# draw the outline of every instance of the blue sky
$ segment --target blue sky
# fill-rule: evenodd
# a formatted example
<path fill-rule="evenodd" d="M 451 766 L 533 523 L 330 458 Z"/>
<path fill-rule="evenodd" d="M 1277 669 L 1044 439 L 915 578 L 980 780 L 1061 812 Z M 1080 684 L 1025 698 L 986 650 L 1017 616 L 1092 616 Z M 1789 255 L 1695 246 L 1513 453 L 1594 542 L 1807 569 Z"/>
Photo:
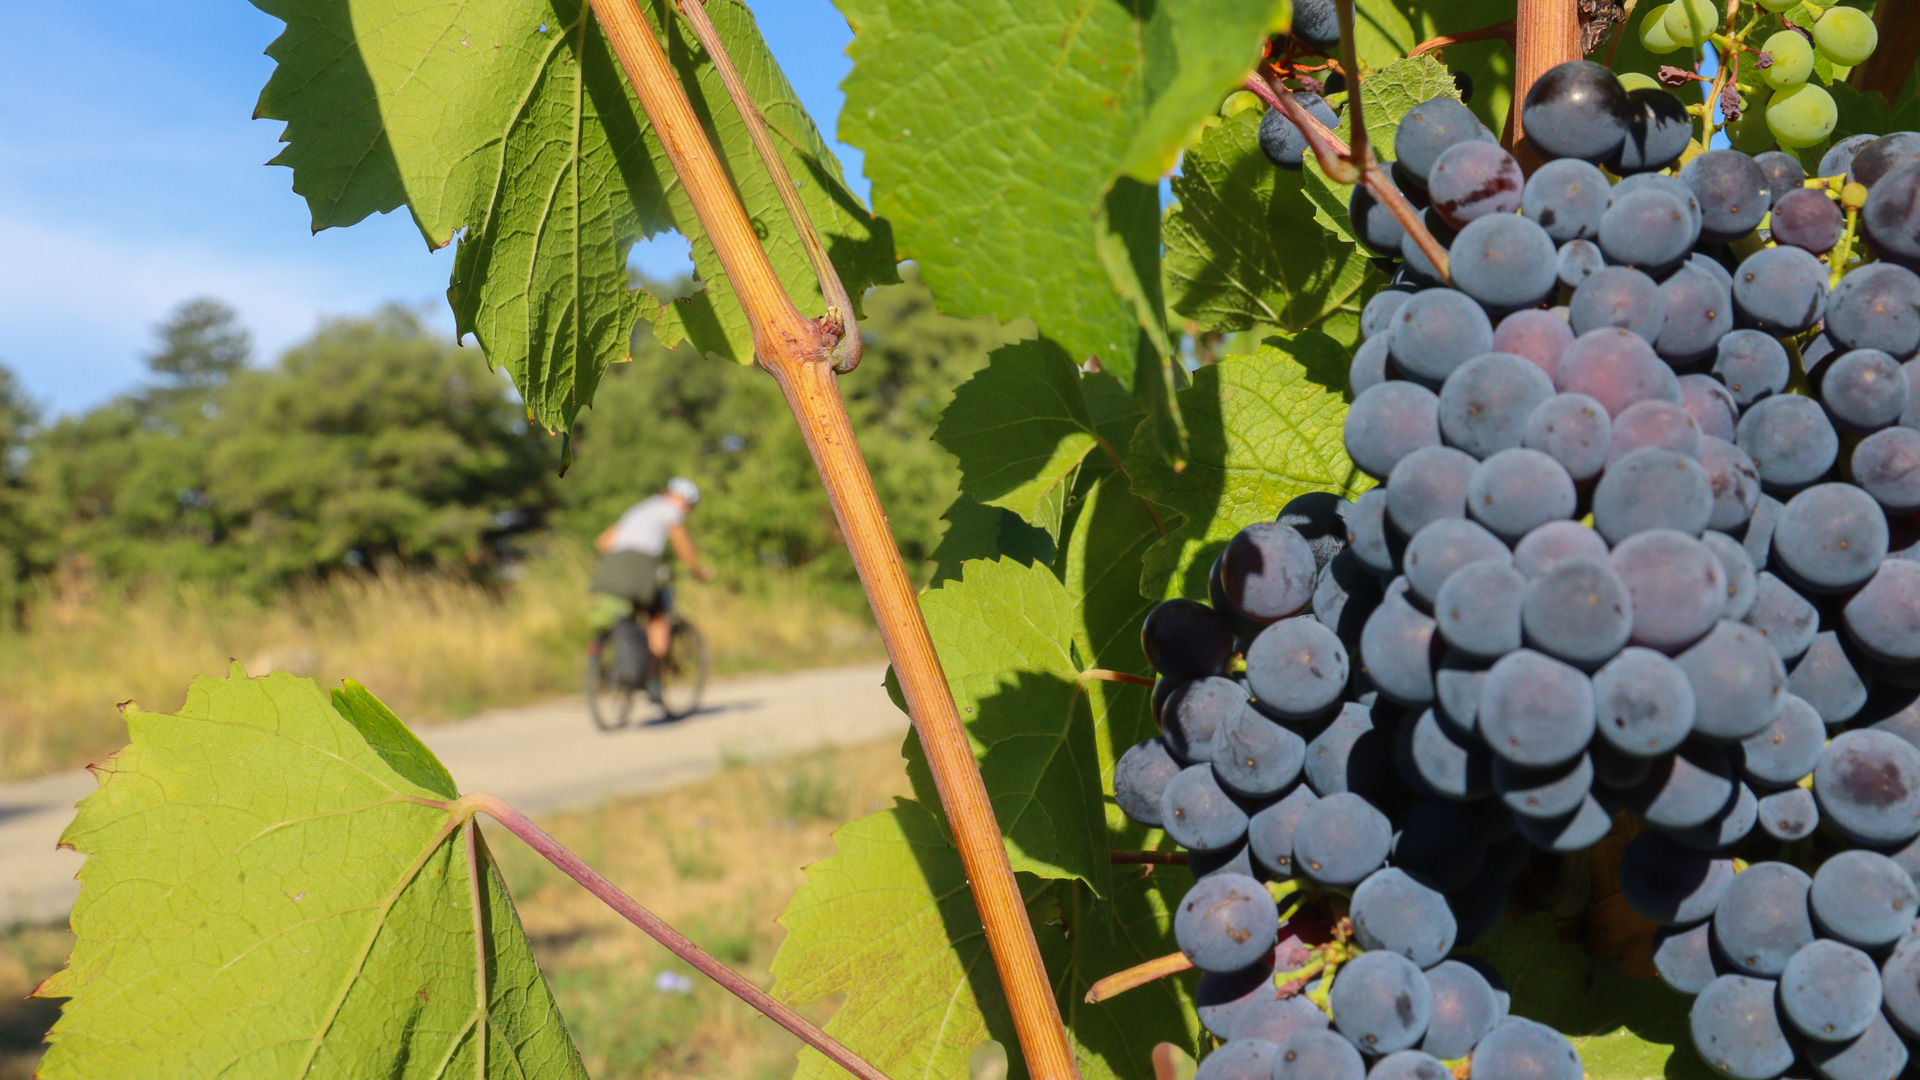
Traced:
<path fill-rule="evenodd" d="M 213 294 L 238 308 L 266 358 L 309 333 L 322 315 L 364 312 L 389 299 L 422 305 L 452 333 L 443 297 L 451 252 L 429 254 L 404 210 L 313 236 L 305 203 L 291 192 L 289 170 L 262 165 L 279 151 L 280 122 L 250 120 L 259 89 L 273 69 L 263 51 L 282 26 L 243 0 L 61 0 L 46 4 L 0 3 L 0 38 L 27 43 L 0 66 L 0 100 L 8 103 L 0 134 L 0 360 L 21 376 L 31 394 L 58 413 L 81 410 L 138 383 L 152 326 L 182 299 Z M 768 41 L 808 108 L 831 137 L 840 105 L 849 29 L 828 0 L 762 0 L 754 6 Z M 685 246 L 672 238 L 644 246 L 635 261 L 660 276 L 686 265 Z M 859 189 L 857 152 L 839 147 Z"/>

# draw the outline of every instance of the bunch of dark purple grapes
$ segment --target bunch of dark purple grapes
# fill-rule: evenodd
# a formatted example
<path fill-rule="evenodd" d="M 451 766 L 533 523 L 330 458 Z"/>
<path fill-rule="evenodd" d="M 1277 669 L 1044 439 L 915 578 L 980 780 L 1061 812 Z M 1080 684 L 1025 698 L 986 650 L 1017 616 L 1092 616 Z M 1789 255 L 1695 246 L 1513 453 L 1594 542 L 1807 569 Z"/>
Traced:
<path fill-rule="evenodd" d="M 1920 133 L 1843 140 L 1809 178 L 1791 155 L 1717 150 L 1689 158 L 1686 109 L 1658 87 L 1626 92 L 1608 70 L 1580 61 L 1551 70 L 1530 90 L 1521 113 L 1529 145 L 1546 163 L 1529 176 L 1460 102 L 1436 98 L 1409 111 L 1394 134 L 1392 176 L 1449 256 L 1445 279 L 1394 217 L 1358 187 L 1350 207 L 1354 235 L 1394 266 L 1394 283 L 1365 307 L 1344 435 L 1350 459 L 1381 484 L 1354 503 L 1311 495 L 1234 537 L 1213 568 L 1211 605 L 1170 601 L 1144 627 L 1163 736 L 1128 751 L 1115 775 L 1121 808 L 1188 848 L 1197 884 L 1180 907 L 1175 931 L 1203 978 L 1209 1030 L 1228 1040 L 1207 1080 L 1288 1075 L 1290 1029 L 1242 1017 L 1278 1015 L 1323 1030 L 1297 1001 L 1325 1002 L 1354 1056 L 1314 1049 L 1312 1076 L 1359 1077 L 1365 1061 L 1390 1080 L 1468 1056 L 1474 1080 L 1580 1075 L 1577 1056 L 1550 1028 L 1503 1019 L 1492 980 L 1448 953 L 1487 934 L 1505 917 L 1509 884 L 1535 853 L 1578 854 L 1618 828 L 1636 834 L 1620 863 L 1620 887 L 1633 910 L 1660 927 L 1654 966 L 1672 988 L 1691 995 L 1694 1045 L 1714 1071 L 1739 1079 L 1895 1080 L 1920 1032 L 1920 935 L 1912 934 L 1920 847 L 1920 386 Z M 1318 904 L 1342 929 L 1272 973 L 1270 926 L 1299 904 Z"/>

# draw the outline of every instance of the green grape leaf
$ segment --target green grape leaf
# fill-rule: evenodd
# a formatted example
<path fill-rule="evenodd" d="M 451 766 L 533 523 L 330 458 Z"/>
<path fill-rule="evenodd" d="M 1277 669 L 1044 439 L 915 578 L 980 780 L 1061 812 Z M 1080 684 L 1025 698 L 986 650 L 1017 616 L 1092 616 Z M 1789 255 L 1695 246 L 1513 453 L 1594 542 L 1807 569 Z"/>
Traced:
<path fill-rule="evenodd" d="M 1258 355 L 1231 357 L 1195 372 L 1194 384 L 1180 395 L 1193 432 L 1193 459 L 1178 473 L 1151 454 L 1130 453 L 1126 461 L 1135 493 L 1183 518 L 1147 553 L 1140 590 L 1153 598 L 1206 595 L 1206 576 L 1211 560 L 1232 534 L 1253 521 L 1272 518 L 1287 500 L 1309 491 L 1328 490 L 1353 498 L 1373 485 L 1347 458 L 1342 433 L 1349 352 L 1326 335 L 1310 331 L 1289 339 L 1272 339 Z"/>
<path fill-rule="evenodd" d="M 1176 203 L 1165 212 L 1166 272 L 1172 309 L 1210 330 L 1231 334 L 1260 324 L 1294 332 L 1315 327 L 1350 342 L 1357 336 L 1360 302 L 1383 282 L 1364 251 L 1315 221 L 1317 208 L 1304 193 L 1305 172 L 1276 169 L 1259 149 L 1257 135 L 1261 114 L 1251 109 L 1212 126 L 1185 159 L 1181 175 L 1171 181 Z"/>
<path fill-rule="evenodd" d="M 1468 950 L 1492 963 L 1507 982 L 1514 1014 L 1550 1025 L 1571 1039 L 1591 1080 L 1705 1080 L 1714 1074 L 1693 1051 L 1687 1025 L 1688 999 L 1656 980 L 1631 979 L 1614 958 L 1590 956 L 1578 944 L 1559 941 L 1550 915 L 1537 913 L 1504 925 L 1488 939 Z"/>
<path fill-rule="evenodd" d="M 467 844 L 468 817 L 444 768 L 385 707 L 355 683 L 327 698 L 311 681 L 282 674 L 251 680 L 236 666 L 229 678 L 196 680 L 178 716 L 127 710 L 131 744 L 98 770 L 101 788 L 84 800 L 61 842 L 87 855 L 72 923 L 79 937 L 69 967 L 42 986 L 42 995 L 68 998 L 39 1075 L 46 1077 L 323 1076 L 586 1077 L 485 843 Z"/>
<path fill-rule="evenodd" d="M 962 476 L 960 490 L 981 503 L 1013 511 L 1026 521 L 1056 536 L 1072 476 L 1099 439 L 1076 365 L 1056 343 L 1041 337 L 1003 346 L 990 354 L 989 363 L 958 388 L 935 429 L 934 440 L 958 459 Z"/>
<path fill-rule="evenodd" d="M 1053 538 L 1046 532 L 1023 521 L 1017 514 L 999 507 L 985 506 L 962 493 L 943 515 L 948 528 L 930 555 L 935 567 L 929 583 L 930 588 L 961 577 L 964 563 L 971 560 L 1005 557 L 1023 563 L 1052 564 L 1056 554 Z"/>
<path fill-rule="evenodd" d="M 261 95 L 256 115 L 286 121 L 285 149 L 274 161 L 293 170 L 295 191 L 307 199 L 316 229 L 346 225 L 406 205 L 431 249 L 459 241 L 449 293 L 460 335 L 474 334 L 490 360 L 511 370 L 533 419 L 549 429 L 568 430 L 609 363 L 626 358 L 635 322 L 646 317 L 668 347 L 687 339 L 709 353 L 746 363 L 752 358 L 748 325 L 686 195 L 583 0 L 480 0 L 448 6 L 396 0 L 255 0 L 256 6 L 288 25 L 267 51 L 279 64 Z M 826 246 L 853 295 L 895 278 L 890 236 L 846 188 L 837 163 L 773 59 L 741 0 L 713 0 L 706 8 L 769 126 Z M 713 69 L 668 0 L 643 0 L 641 6 L 656 30 L 730 174 L 784 284 L 805 313 L 823 312 L 825 304 L 797 236 Z M 702 290 L 665 306 L 628 287 L 627 258 L 633 242 L 669 229 L 689 237 Z"/>
<path fill-rule="evenodd" d="M 918 803 L 900 799 L 892 809 L 864 817 L 836 831 L 837 853 L 807 869 L 807 880 L 779 918 L 788 933 L 771 965 L 777 994 L 794 1005 L 846 995 L 825 1029 L 891 1075 L 929 1080 L 968 1080 L 971 1054 L 984 1042 L 997 1039 L 1008 1051 L 1011 1079 L 1028 1076 L 962 866 L 939 817 Z M 1164 979 L 1093 1006 L 1082 1000 L 1091 981 L 1172 951 L 1171 912 L 1152 885 L 1156 877 L 1135 871 L 1108 901 L 1095 901 L 1079 883 L 1019 877 L 1046 970 L 1051 974 L 1081 1075 L 1087 1080 L 1152 1076 L 1151 1049 L 1162 1040 L 1194 1052 L 1199 1037 L 1187 985 L 1179 978 Z M 813 1050 L 802 1050 L 795 1080 L 830 1080 L 845 1073 Z M 1161 875 L 1176 896 L 1181 871 Z"/>
<path fill-rule="evenodd" d="M 893 224 L 902 257 L 916 260 L 923 279 L 952 315 L 1029 316 L 1077 362 L 1093 357 L 1135 392 L 1136 335 L 1163 332 L 1161 311 L 1150 302 L 1158 289 L 1158 202 L 1146 197 L 1191 134 L 1260 55 L 1263 39 L 1287 7 L 1278 0 L 1166 0 L 1150 5 L 1053 0 L 984 6 L 961 0 L 838 0 L 855 32 L 840 137 L 863 151 L 879 209 Z M 1115 182 L 1123 176 L 1137 181 L 1131 191 Z"/>
<path fill-rule="evenodd" d="M 1515 18 L 1514 0 L 1355 0 L 1355 47 L 1363 69 L 1385 69 L 1407 55 L 1415 46 L 1434 37 L 1482 29 Z M 1475 88 L 1468 106 L 1496 135 L 1503 131 L 1510 110 L 1514 70 L 1511 46 L 1498 39 L 1450 45 L 1441 50 L 1446 70 L 1463 72 Z M 1391 140 L 1382 140 L 1381 158 L 1392 158 Z M 1448 93 L 1458 97 L 1449 77 Z M 1368 114 L 1369 132 L 1373 130 L 1374 118 Z"/>
<path fill-rule="evenodd" d="M 1448 70 L 1430 55 L 1396 60 L 1383 69 L 1365 76 L 1360 87 L 1369 136 L 1378 156 L 1384 160 L 1393 157 L 1392 136 L 1401 118 L 1417 104 L 1438 96 L 1458 98 L 1459 92 Z M 1315 217 L 1329 232 L 1353 244 L 1347 209 L 1352 187 L 1330 180 L 1319 168 L 1317 161 L 1310 153 L 1305 163 L 1303 191 L 1316 207 Z M 1344 140 L 1350 136 L 1351 112 L 1344 111 L 1335 132 Z"/>
<path fill-rule="evenodd" d="M 1074 600 L 1047 566 L 1002 560 L 967 562 L 962 579 L 921 594 L 921 607 L 983 777 L 1014 868 L 1046 878 L 1077 878 L 1105 896 L 1110 875 L 1098 743 L 1105 731 L 1104 698 L 1089 696 L 1078 675 Z M 916 792 L 930 805 L 938 805 L 936 787 L 917 738 L 909 735 L 904 750 Z"/>

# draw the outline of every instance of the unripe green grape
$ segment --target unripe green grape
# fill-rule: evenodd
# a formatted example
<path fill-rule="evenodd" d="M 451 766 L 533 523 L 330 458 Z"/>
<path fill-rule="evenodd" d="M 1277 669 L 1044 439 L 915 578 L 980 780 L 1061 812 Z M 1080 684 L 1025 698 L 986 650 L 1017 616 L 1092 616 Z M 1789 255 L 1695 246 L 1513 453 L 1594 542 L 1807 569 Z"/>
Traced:
<path fill-rule="evenodd" d="M 1641 42 L 1648 51 L 1655 54 L 1664 54 L 1676 51 L 1682 47 L 1668 32 L 1665 26 L 1664 16 L 1671 5 L 1662 5 L 1651 10 L 1644 16 L 1641 28 Z"/>
<path fill-rule="evenodd" d="M 1729 124 L 1723 129 L 1732 147 L 1750 155 L 1758 154 L 1774 148 L 1775 138 L 1766 121 L 1766 110 L 1771 94 L 1767 88 L 1760 87 L 1742 96 L 1742 116 Z"/>
<path fill-rule="evenodd" d="M 1232 92 L 1223 102 L 1219 110 L 1221 116 L 1227 118 L 1256 109 L 1264 109 L 1264 104 L 1257 95 L 1245 90 Z"/>
<path fill-rule="evenodd" d="M 1652 77 L 1640 72 L 1625 72 L 1617 74 L 1617 78 L 1623 89 L 1630 92 L 1638 89 L 1655 88 L 1660 88 L 1659 82 Z"/>
<path fill-rule="evenodd" d="M 1813 26 L 1814 45 L 1836 66 L 1852 67 L 1861 63 L 1869 57 L 1877 44 L 1877 29 L 1869 15 L 1857 8 L 1835 7 L 1827 11 Z"/>
<path fill-rule="evenodd" d="M 1837 122 L 1837 108 L 1831 96 L 1824 88 L 1812 83 L 1804 83 L 1775 93 L 1765 110 L 1767 126 L 1783 147 L 1802 148 L 1817 144 L 1829 135 Z"/>
<path fill-rule="evenodd" d="M 1762 72 L 1764 80 L 1769 86 L 1777 90 L 1805 83 L 1811 76 L 1815 60 L 1814 46 L 1794 30 L 1783 30 L 1770 35 L 1762 48 L 1772 56 L 1772 64 Z"/>
<path fill-rule="evenodd" d="M 1720 12 L 1713 0 L 1673 0 L 1663 15 L 1661 21 L 1671 39 L 1681 46 L 1696 46 L 1707 40 L 1719 26 Z"/>

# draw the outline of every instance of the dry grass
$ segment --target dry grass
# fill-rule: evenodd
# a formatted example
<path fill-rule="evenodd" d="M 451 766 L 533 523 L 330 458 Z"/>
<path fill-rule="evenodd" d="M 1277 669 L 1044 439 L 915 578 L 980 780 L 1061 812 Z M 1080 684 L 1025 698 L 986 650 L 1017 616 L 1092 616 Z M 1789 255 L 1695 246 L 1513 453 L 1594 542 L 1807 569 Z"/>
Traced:
<path fill-rule="evenodd" d="M 880 808 L 909 791 L 897 743 L 890 741 L 735 768 L 695 785 L 544 819 L 541 824 L 636 898 L 759 985 L 770 984 L 767 967 L 783 933 L 773 920 L 802 881 L 801 867 L 832 853 L 831 831 L 843 822 Z M 597 1080 L 708 1078 L 770 1080 L 791 1075 L 797 1041 L 656 945 L 497 828 L 488 835 L 589 1072 Z M 72 940 L 64 930 L 32 929 L 0 936 L 0 1080 L 25 1080 L 38 1057 L 37 1040 L 52 1017 L 42 1002 L 19 1006 L 23 994 L 62 962 Z M 688 991 L 659 988 L 663 974 L 692 980 Z M 804 1010 L 818 1023 L 831 1014 L 830 1003 Z"/>
<path fill-rule="evenodd" d="M 575 691 L 587 632 L 589 556 L 563 546 L 527 562 L 516 579 L 495 589 L 444 577 L 394 575 L 343 579 L 293 592 L 270 605 L 201 585 L 35 604 L 29 631 L 0 636 L 0 777 L 30 775 L 93 761 L 120 746 L 125 732 L 113 705 L 131 698 L 152 709 L 175 709 L 193 675 L 222 673 L 233 658 L 257 674 L 280 668 L 328 683 L 350 676 L 368 685 L 404 717 L 429 722 Z M 869 620 L 805 579 L 769 573 L 736 588 L 690 583 L 678 587 L 680 610 L 699 625 L 707 639 L 715 673 L 792 669 L 876 659 L 884 654 Z"/>

